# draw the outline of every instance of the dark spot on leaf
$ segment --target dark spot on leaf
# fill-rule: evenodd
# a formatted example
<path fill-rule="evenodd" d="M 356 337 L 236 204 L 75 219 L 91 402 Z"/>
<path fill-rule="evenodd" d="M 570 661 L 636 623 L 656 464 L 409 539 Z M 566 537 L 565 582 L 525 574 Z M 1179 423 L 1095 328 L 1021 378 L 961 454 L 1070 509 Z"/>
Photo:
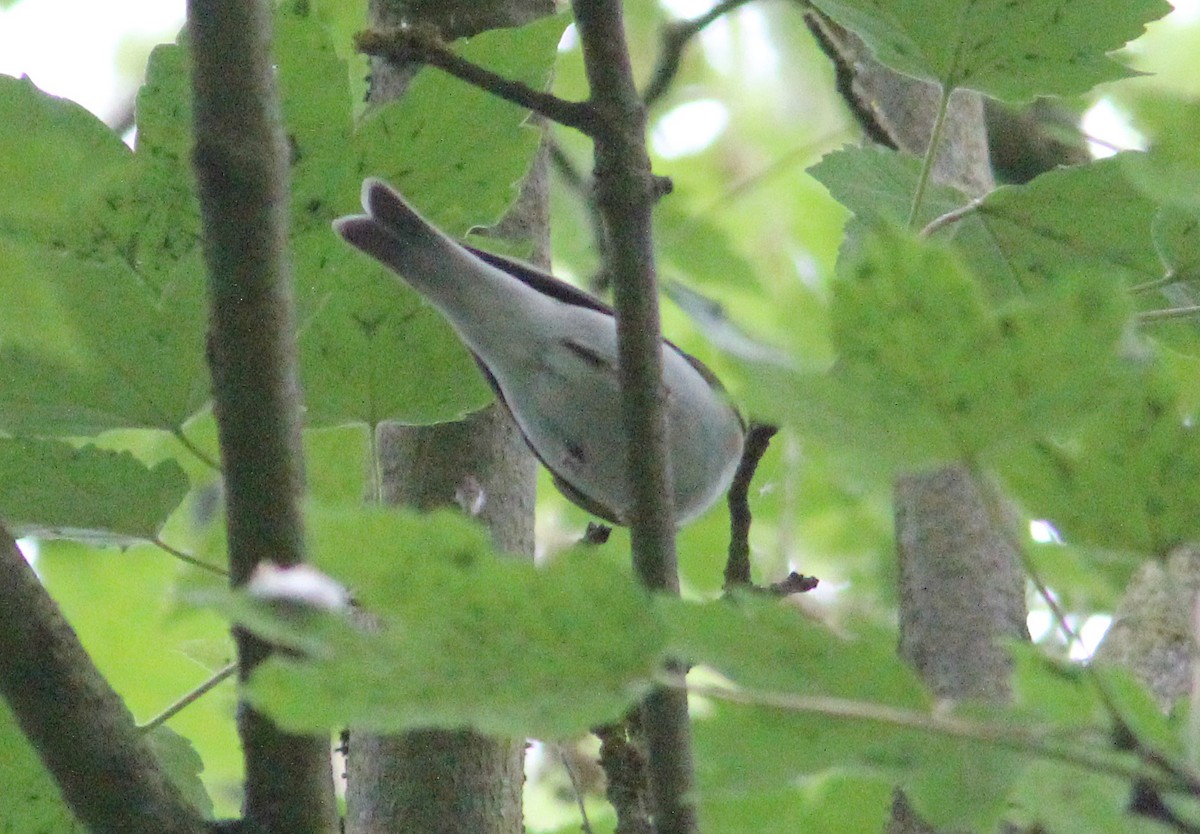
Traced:
<path fill-rule="evenodd" d="M 314 215 L 318 213 L 322 206 L 322 201 L 318 198 L 313 197 L 309 199 L 305 206 L 307 212 Z"/>
<path fill-rule="evenodd" d="M 952 408 L 955 414 L 962 415 L 964 416 L 970 413 L 972 409 L 972 403 L 966 396 L 959 396 L 954 401 Z"/>

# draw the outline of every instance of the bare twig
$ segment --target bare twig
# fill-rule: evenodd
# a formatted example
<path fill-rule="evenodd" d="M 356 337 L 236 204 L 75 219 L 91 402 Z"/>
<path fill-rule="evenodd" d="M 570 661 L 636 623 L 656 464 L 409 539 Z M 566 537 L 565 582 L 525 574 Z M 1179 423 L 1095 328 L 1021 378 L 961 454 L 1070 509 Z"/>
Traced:
<path fill-rule="evenodd" d="M 148 721 L 139 728 L 143 733 L 149 732 L 164 724 L 188 706 L 194 703 L 218 685 L 231 677 L 237 670 L 236 663 L 230 663 L 211 675 L 202 683 L 170 705 L 159 714 Z"/>
<path fill-rule="evenodd" d="M 664 27 L 662 34 L 662 49 L 656 66 L 642 95 L 642 100 L 648 107 L 666 92 L 678 71 L 683 53 L 689 41 L 718 18 L 746 4 L 750 0 L 722 0 L 705 14 L 691 20 L 674 22 Z"/>
<path fill-rule="evenodd" d="M 743 453 L 728 493 L 728 503 L 730 511 L 731 534 L 727 562 L 724 573 L 724 583 L 727 590 L 741 586 L 749 586 L 751 582 L 749 535 L 752 517 L 749 505 L 749 488 L 758 465 L 778 430 L 777 426 L 753 423 L 747 432 Z"/>
<path fill-rule="evenodd" d="M 550 120 L 576 129 L 592 137 L 599 128 L 599 117 L 590 103 L 569 101 L 506 78 L 462 58 L 447 47 L 436 33 L 422 27 L 405 27 L 385 31 L 369 30 L 358 33 L 355 38 L 356 47 L 361 53 L 384 58 L 397 64 L 415 61 L 433 66 L 463 81 L 542 115 Z"/>
<path fill-rule="evenodd" d="M 165 542 L 159 536 L 149 541 L 173 557 L 185 563 L 208 572 L 227 577 L 230 573 L 225 569 L 216 565 L 210 564 L 183 552 Z"/>
<path fill-rule="evenodd" d="M 84 649 L 6 530 L 0 529 L 0 609 L 5 621 L 0 633 L 0 689 L 20 727 L 59 786 L 68 805 L 89 831 L 99 834 L 152 831 L 167 834 L 204 834 L 206 825 L 161 769 L 124 703 L 93 666 Z"/>
<path fill-rule="evenodd" d="M 584 834 L 594 834 L 588 815 L 583 788 L 569 755 L 563 745 L 555 745 L 557 755 L 568 777 L 581 819 L 581 829 Z"/>
<path fill-rule="evenodd" d="M 301 404 L 297 371 L 292 283 L 286 246 L 288 218 L 288 152 L 283 133 L 270 44 L 274 4 L 263 0 L 188 0 L 188 27 L 193 65 L 194 153 L 209 279 L 210 322 L 209 358 L 224 475 L 232 583 L 243 584 L 261 561 L 292 565 L 302 562 L 304 548 L 300 500 L 303 487 L 301 447 Z M 326 834 L 337 826 L 328 736 L 301 737 L 283 733 L 264 715 L 244 705 L 237 716 L 246 765 L 245 815 L 249 824 L 267 831 Z M 239 676 L 242 680 L 269 654 L 269 646 L 237 629 Z"/>

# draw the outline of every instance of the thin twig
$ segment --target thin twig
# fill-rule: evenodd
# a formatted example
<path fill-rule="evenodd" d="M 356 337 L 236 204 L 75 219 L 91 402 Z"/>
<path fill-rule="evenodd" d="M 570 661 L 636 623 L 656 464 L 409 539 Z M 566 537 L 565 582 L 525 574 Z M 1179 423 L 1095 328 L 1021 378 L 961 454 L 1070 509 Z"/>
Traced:
<path fill-rule="evenodd" d="M 144 733 L 148 733 L 159 727 L 221 683 L 233 676 L 237 669 L 237 663 L 231 663 L 216 672 L 198 686 L 174 702 L 159 714 L 138 727 Z"/>
<path fill-rule="evenodd" d="M 550 120 L 577 130 L 592 137 L 600 128 L 598 115 L 590 103 L 570 101 L 532 88 L 523 83 L 506 78 L 462 58 L 449 49 L 435 33 L 421 27 L 406 27 L 388 30 L 366 30 L 355 34 L 355 45 L 359 52 L 401 64 L 415 61 L 433 66 L 463 81 L 508 101 L 536 112 Z"/>
<path fill-rule="evenodd" d="M 759 690 L 738 689 L 717 685 L 689 685 L 686 690 L 691 694 L 731 703 L 877 723 L 987 743 L 1018 752 L 1029 753 L 1131 781 L 1143 779 L 1172 792 L 1196 793 L 1195 776 L 1164 771 L 1154 763 L 1152 772 L 1146 769 L 1148 763 L 1133 764 L 1084 746 L 1069 747 L 1054 745 L 1055 731 L 1050 728 L 1019 729 L 1010 723 L 989 724 L 951 716 L 924 712 L 882 704 L 825 696 L 809 696 Z"/>
<path fill-rule="evenodd" d="M 691 20 L 673 22 L 663 28 L 661 50 L 657 64 L 641 97 L 644 104 L 648 107 L 663 95 L 669 87 L 679 69 L 683 52 L 689 41 L 718 18 L 746 4 L 750 0 L 722 0 L 705 14 Z"/>
<path fill-rule="evenodd" d="M 229 573 L 226 569 L 203 561 L 193 556 L 187 554 L 168 544 L 158 537 L 154 537 L 150 542 L 175 558 L 185 563 L 217 575 L 228 577 Z"/>
<path fill-rule="evenodd" d="M 609 266 L 614 281 L 622 419 L 628 441 L 628 468 L 632 502 L 630 532 L 635 572 L 644 586 L 654 591 L 679 594 L 674 513 L 667 444 L 661 355 L 662 339 L 651 230 L 651 213 L 661 185 L 653 175 L 645 142 L 646 111 L 634 84 L 620 0 L 574 0 L 573 5 L 593 105 L 603 117 L 594 136 L 597 203 L 609 235 Z M 658 834 L 695 834 L 698 828 L 695 803 L 691 738 L 686 693 L 658 686 L 642 702 L 642 730 L 646 741 L 653 816 Z M 682 678 L 678 665 L 667 665 Z"/>
<path fill-rule="evenodd" d="M 749 538 L 752 516 L 749 504 L 749 488 L 760 461 L 768 449 L 772 438 L 778 431 L 778 426 L 752 423 L 747 432 L 742 456 L 728 492 L 728 502 L 730 513 L 731 534 L 727 561 L 724 573 L 724 586 L 727 590 L 751 584 L 751 575 Z"/>
<path fill-rule="evenodd" d="M 568 777 L 577 805 L 581 819 L 581 829 L 584 834 L 593 834 L 587 811 L 582 787 L 574 768 L 566 752 L 564 744 L 555 745 L 558 757 Z"/>

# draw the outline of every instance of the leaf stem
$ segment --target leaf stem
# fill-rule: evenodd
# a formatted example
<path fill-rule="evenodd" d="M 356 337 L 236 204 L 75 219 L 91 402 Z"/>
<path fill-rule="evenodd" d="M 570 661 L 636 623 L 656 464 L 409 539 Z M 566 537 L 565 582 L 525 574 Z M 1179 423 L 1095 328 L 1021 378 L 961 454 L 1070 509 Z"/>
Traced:
<path fill-rule="evenodd" d="M 236 663 L 229 663 L 212 675 L 205 681 L 169 706 L 161 713 L 140 726 L 139 730 L 144 734 L 148 734 L 170 719 L 235 673 L 237 669 Z"/>
<path fill-rule="evenodd" d="M 953 88 L 943 86 L 941 92 L 936 115 L 913 198 L 907 223 L 907 227 L 910 231 L 916 229 L 920 211 L 931 175 L 945 125 L 949 101 Z"/>

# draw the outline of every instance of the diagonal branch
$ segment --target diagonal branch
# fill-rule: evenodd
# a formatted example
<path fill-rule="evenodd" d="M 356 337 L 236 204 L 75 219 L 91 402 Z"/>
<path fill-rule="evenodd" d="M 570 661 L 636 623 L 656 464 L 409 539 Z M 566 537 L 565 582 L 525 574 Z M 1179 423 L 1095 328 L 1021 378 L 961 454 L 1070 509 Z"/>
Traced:
<path fill-rule="evenodd" d="M 301 404 L 296 358 L 292 279 L 287 259 L 288 160 L 270 51 L 272 3 L 265 0 L 189 0 L 188 29 L 192 48 L 195 145 L 193 155 L 201 206 L 210 301 L 209 357 L 225 484 L 231 576 L 234 585 L 243 584 L 261 561 L 292 566 L 303 559 L 301 424 Z M 242 704 L 238 723 L 246 764 L 245 814 L 251 827 L 298 834 L 327 834 L 337 828 L 328 737 L 300 737 L 283 733 L 264 715 Z M 236 632 L 240 680 L 268 655 L 269 647 L 245 632 Z"/>
<path fill-rule="evenodd" d="M 0 631 L 0 688 L 21 728 L 56 781 L 76 817 L 94 834 L 152 831 L 167 834 L 204 834 L 207 826 L 162 771 L 124 703 L 93 666 L 84 649 L 6 530 L 0 527 L 0 610 L 5 626 Z"/>
<path fill-rule="evenodd" d="M 671 23 L 664 28 L 662 35 L 662 51 L 642 97 L 644 104 L 649 107 L 666 92 L 678 72 L 684 50 L 689 42 L 705 28 L 722 16 L 746 4 L 750 0 L 724 0 L 715 5 L 707 12 L 693 19 Z"/>
<path fill-rule="evenodd" d="M 417 62 L 433 66 L 465 82 L 522 107 L 527 108 L 555 122 L 578 130 L 592 137 L 600 128 L 598 115 L 589 103 L 569 101 L 533 88 L 521 82 L 509 79 L 460 57 L 447 47 L 436 33 L 424 27 L 403 27 L 385 31 L 368 29 L 355 35 L 356 49 L 365 54 L 386 59 L 396 65 Z"/>

